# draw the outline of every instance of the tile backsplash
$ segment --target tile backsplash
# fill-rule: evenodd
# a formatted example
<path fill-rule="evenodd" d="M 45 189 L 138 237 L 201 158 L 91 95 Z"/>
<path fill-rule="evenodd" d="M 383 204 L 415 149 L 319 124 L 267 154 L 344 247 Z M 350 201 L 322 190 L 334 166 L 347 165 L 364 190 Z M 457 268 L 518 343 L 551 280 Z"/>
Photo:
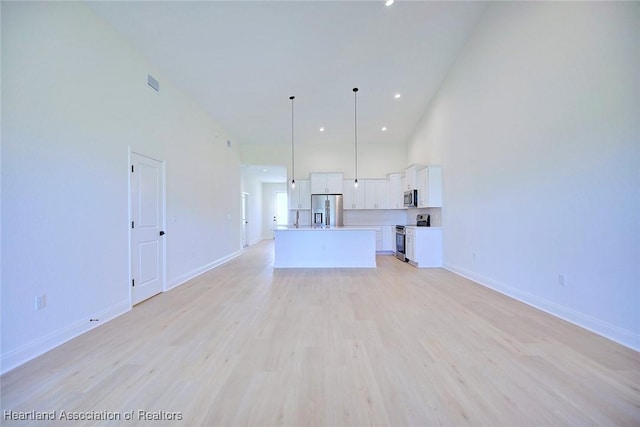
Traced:
<path fill-rule="evenodd" d="M 430 215 L 430 225 L 433 227 L 442 227 L 442 208 L 414 208 L 406 210 L 406 225 L 416 225 L 416 216 L 419 214 Z"/>
<path fill-rule="evenodd" d="M 368 225 L 416 225 L 416 216 L 419 214 L 425 214 L 430 215 L 430 222 L 432 227 L 442 227 L 442 219 L 441 208 L 415 208 L 417 209 L 387 210 L 343 210 L 343 221 L 345 226 Z M 299 226 L 311 226 L 311 215 L 310 210 L 299 210 Z M 296 210 L 290 210 L 288 222 L 289 226 L 293 226 L 295 221 L 296 214 Z"/>

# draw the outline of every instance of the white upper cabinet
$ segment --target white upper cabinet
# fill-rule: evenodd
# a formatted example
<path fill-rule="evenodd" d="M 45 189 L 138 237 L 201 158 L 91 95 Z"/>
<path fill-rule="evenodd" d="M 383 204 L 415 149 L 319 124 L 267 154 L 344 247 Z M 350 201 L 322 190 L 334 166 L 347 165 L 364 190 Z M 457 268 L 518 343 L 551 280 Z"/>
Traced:
<path fill-rule="evenodd" d="M 364 180 L 365 187 L 364 185 L 365 192 L 364 196 L 365 204 L 365 209 L 389 209 L 389 180 L 381 179 Z"/>
<path fill-rule="evenodd" d="M 311 189 L 311 194 L 343 194 L 343 173 L 310 173 Z"/>
<path fill-rule="evenodd" d="M 417 173 L 420 168 L 418 165 L 412 165 L 405 170 L 405 183 L 403 187 L 403 191 L 408 191 L 418 189 L 418 184 Z"/>
<path fill-rule="evenodd" d="M 327 179 L 327 192 L 330 194 L 343 194 L 343 173 L 326 173 Z"/>
<path fill-rule="evenodd" d="M 388 175 L 389 189 L 389 209 L 400 209 L 404 208 L 404 202 L 402 182 L 402 175 L 399 173 L 393 173 Z"/>
<path fill-rule="evenodd" d="M 418 185 L 418 208 L 435 207 L 442 207 L 442 166 L 429 166 L 419 171 L 417 175 Z"/>
<path fill-rule="evenodd" d="M 360 182 L 358 187 L 355 188 L 353 180 L 343 180 L 343 209 L 365 209 L 365 195 L 364 182 Z"/>
<path fill-rule="evenodd" d="M 311 203 L 310 180 L 297 180 L 295 188 L 292 189 L 289 184 L 289 209 L 293 210 L 302 209 L 311 209 Z"/>
<path fill-rule="evenodd" d="M 389 181 L 385 179 L 368 179 L 366 180 L 360 180 L 357 188 L 354 187 L 354 182 L 350 180 L 344 180 L 344 201 L 343 203 L 344 209 L 389 209 Z"/>
<path fill-rule="evenodd" d="M 428 190 L 427 192 L 428 186 L 428 167 L 420 170 L 417 174 L 418 186 L 417 191 L 418 189 L 418 202 L 417 207 L 422 208 L 427 207 L 427 198 Z"/>

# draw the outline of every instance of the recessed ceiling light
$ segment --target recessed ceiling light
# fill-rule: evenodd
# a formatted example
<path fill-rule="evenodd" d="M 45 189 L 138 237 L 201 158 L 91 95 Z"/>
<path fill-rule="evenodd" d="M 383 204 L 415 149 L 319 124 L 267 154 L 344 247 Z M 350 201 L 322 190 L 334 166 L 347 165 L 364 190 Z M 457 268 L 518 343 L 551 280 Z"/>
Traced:
<path fill-rule="evenodd" d="M 267 169 L 263 169 L 262 172 L 268 172 L 268 170 Z"/>
<path fill-rule="evenodd" d="M 324 132 L 325 130 L 325 128 L 324 127 L 320 127 L 319 130 L 320 132 Z"/>
<path fill-rule="evenodd" d="M 388 0 L 385 2 L 385 6 L 387 6 L 387 7 L 392 5 L 394 2 L 394 0 Z"/>
<path fill-rule="evenodd" d="M 382 131 L 386 131 L 387 129 L 386 125 L 385 127 L 384 125 L 381 129 Z"/>
<path fill-rule="evenodd" d="M 394 96 L 395 99 L 399 99 L 401 96 L 401 94 L 400 93 L 396 93 Z"/>

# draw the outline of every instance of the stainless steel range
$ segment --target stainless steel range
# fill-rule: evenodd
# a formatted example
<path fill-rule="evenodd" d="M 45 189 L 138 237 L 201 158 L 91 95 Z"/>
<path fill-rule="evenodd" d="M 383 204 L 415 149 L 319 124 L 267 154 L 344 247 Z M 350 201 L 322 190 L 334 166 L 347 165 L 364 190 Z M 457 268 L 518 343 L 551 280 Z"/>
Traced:
<path fill-rule="evenodd" d="M 396 241 L 396 245 L 395 256 L 402 261 L 405 262 L 407 261 L 406 256 L 406 231 L 404 225 L 396 225 L 395 229 Z"/>

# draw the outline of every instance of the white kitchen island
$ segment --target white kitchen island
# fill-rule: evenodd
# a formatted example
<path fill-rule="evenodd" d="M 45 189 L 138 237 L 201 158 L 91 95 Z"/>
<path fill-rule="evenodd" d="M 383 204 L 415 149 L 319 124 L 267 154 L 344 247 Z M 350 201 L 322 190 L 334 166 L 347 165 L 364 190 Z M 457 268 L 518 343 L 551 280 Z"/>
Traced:
<path fill-rule="evenodd" d="M 376 228 L 352 228 L 347 226 L 326 228 L 316 227 L 280 227 L 274 230 L 275 244 L 275 253 L 274 268 L 376 268 Z"/>

